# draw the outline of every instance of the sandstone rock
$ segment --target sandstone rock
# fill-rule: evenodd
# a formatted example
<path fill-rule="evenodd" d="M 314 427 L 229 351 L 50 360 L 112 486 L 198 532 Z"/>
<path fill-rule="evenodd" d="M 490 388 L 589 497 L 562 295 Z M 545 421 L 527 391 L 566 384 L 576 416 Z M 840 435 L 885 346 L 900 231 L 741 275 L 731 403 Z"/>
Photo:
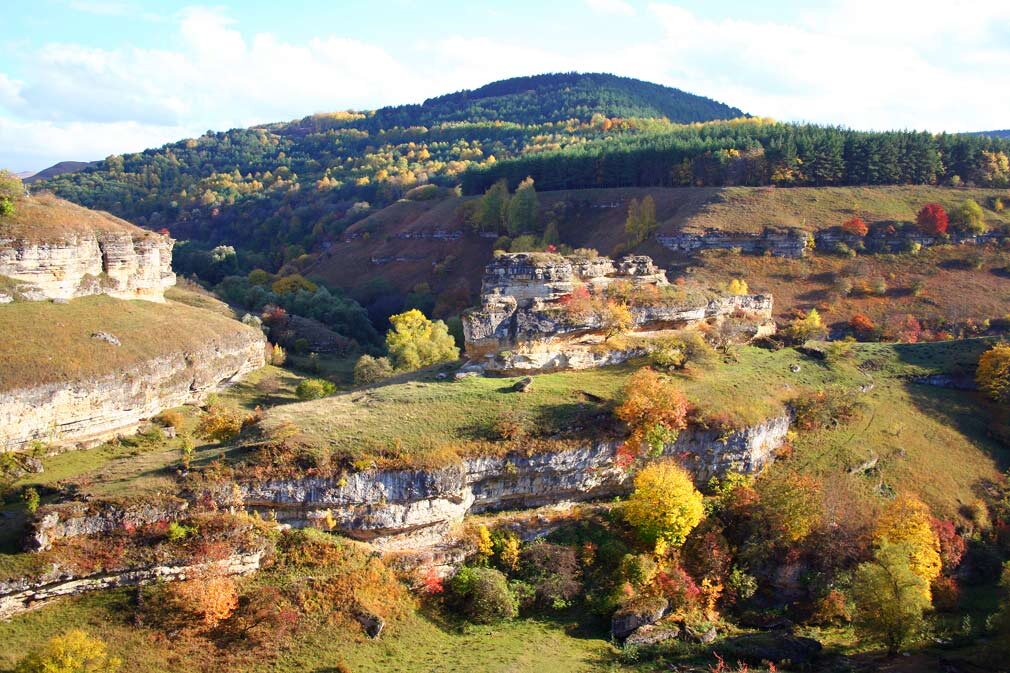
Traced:
<path fill-rule="evenodd" d="M 611 636 L 618 640 L 624 640 L 639 628 L 659 621 L 665 613 L 669 605 L 668 599 L 660 597 L 650 597 L 636 600 L 618 610 L 613 616 L 611 622 Z"/>
<path fill-rule="evenodd" d="M 718 637 L 718 630 L 713 626 L 705 630 L 701 630 L 695 629 L 690 626 L 686 626 L 684 633 L 689 640 L 702 644 L 709 644 L 715 641 Z"/>
<path fill-rule="evenodd" d="M 479 373 L 475 371 L 459 371 L 454 374 L 454 380 L 462 380 L 467 378 L 471 378 L 479 376 Z"/>

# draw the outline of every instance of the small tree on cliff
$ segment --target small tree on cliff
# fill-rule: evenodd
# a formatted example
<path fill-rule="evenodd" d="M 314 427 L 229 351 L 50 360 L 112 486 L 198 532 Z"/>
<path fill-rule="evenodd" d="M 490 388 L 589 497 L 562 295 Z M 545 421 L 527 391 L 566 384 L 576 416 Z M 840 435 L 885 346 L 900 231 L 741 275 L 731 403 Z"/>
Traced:
<path fill-rule="evenodd" d="M 390 358 L 397 370 L 410 371 L 441 362 L 454 360 L 459 357 L 459 350 L 445 323 L 440 320 L 431 322 L 420 310 L 413 309 L 390 317 L 392 328 L 387 334 L 386 342 Z"/>
<path fill-rule="evenodd" d="M 630 377 L 624 388 L 620 405 L 615 412 L 618 418 L 627 423 L 630 429 L 630 435 L 626 443 L 627 447 L 639 454 L 647 448 L 655 452 L 661 451 L 665 445 L 674 441 L 681 430 L 686 427 L 690 404 L 682 392 L 667 378 L 650 368 L 642 368 Z"/>

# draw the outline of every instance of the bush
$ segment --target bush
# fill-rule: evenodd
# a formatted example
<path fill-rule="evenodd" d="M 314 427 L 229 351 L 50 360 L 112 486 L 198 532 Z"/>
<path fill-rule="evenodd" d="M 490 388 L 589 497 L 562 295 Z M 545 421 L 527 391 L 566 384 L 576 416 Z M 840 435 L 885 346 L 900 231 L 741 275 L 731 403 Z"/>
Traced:
<path fill-rule="evenodd" d="M 791 404 L 795 415 L 796 425 L 799 429 L 809 431 L 829 428 L 848 423 L 857 418 L 864 406 L 857 392 L 839 387 L 833 387 L 801 395 L 794 399 Z"/>
<path fill-rule="evenodd" d="M 201 417 L 197 427 L 197 434 L 210 440 L 219 442 L 231 440 L 240 433 L 243 424 L 242 417 L 220 405 L 211 405 Z"/>
<path fill-rule="evenodd" d="M 376 358 L 366 354 L 361 356 L 357 361 L 355 365 L 353 374 L 355 384 L 359 385 L 363 385 L 375 383 L 393 376 L 394 372 L 393 368 L 388 358 L 384 357 L 380 357 Z"/>
<path fill-rule="evenodd" d="M 316 400 L 331 395 L 336 392 L 336 386 L 332 382 L 322 379 L 305 379 L 300 382 L 296 388 L 296 394 L 300 400 Z"/>
<path fill-rule="evenodd" d="M 676 385 L 650 368 L 642 368 L 629 378 L 623 390 L 621 403 L 615 412 L 618 418 L 628 424 L 631 432 L 626 443 L 631 451 L 640 453 L 647 448 L 655 452 L 661 451 L 666 444 L 672 443 L 687 424 L 687 416 L 691 408 L 687 399 Z"/>
<path fill-rule="evenodd" d="M 580 580 L 581 570 L 574 548 L 548 543 L 538 542 L 526 546 L 520 553 L 518 574 L 521 579 L 533 588 L 535 604 L 543 608 L 559 610 L 569 607 L 574 598 L 580 595 L 582 588 Z"/>
<path fill-rule="evenodd" d="M 985 218 L 984 211 L 978 203 L 971 199 L 967 199 L 951 214 L 950 220 L 962 233 L 975 236 L 984 234 L 988 231 L 988 227 L 985 222 Z"/>
<path fill-rule="evenodd" d="M 170 427 L 178 430 L 184 425 L 185 419 L 182 413 L 176 410 L 165 410 L 154 416 L 152 420 L 163 427 Z"/>
<path fill-rule="evenodd" d="M 443 321 L 432 321 L 426 318 L 423 313 L 414 309 L 389 317 L 392 328 L 387 334 L 386 341 L 390 359 L 397 370 L 411 371 L 442 362 L 454 360 L 459 357 L 459 350 Z"/>
<path fill-rule="evenodd" d="M 269 363 L 275 366 L 281 366 L 286 363 L 287 356 L 283 347 L 278 344 L 274 344 L 270 350 Z"/>
<path fill-rule="evenodd" d="M 939 203 L 928 203 L 918 212 L 916 221 L 918 226 L 923 233 L 930 236 L 946 236 L 949 225 L 949 218 L 944 208 Z"/>
<path fill-rule="evenodd" d="M 517 613 L 517 601 L 503 573 L 492 568 L 463 566 L 452 579 L 449 584 L 451 598 L 460 612 L 470 621 L 480 624 L 489 624 L 515 617 Z"/>
<path fill-rule="evenodd" d="M 727 290 L 731 295 L 748 295 L 749 289 L 747 282 L 743 279 L 733 278 L 728 285 Z"/>
<path fill-rule="evenodd" d="M 121 668 L 121 660 L 108 654 L 106 644 L 98 639 L 90 636 L 82 630 L 74 629 L 62 635 L 51 638 L 43 647 L 22 659 L 14 669 L 15 673 L 113 673 Z"/>
<path fill-rule="evenodd" d="M 181 620 L 190 625 L 197 624 L 208 629 L 213 628 L 230 616 L 238 606 L 238 591 L 234 580 L 230 577 L 214 575 L 172 583 L 166 587 L 164 607 L 169 610 L 172 617 Z"/>
<path fill-rule="evenodd" d="M 827 331 L 823 326 L 819 312 L 815 308 L 811 308 L 807 313 L 794 319 L 782 332 L 783 336 L 789 341 L 793 343 L 802 343 L 808 340 L 822 338 L 826 335 Z"/>
<path fill-rule="evenodd" d="M 849 235 L 863 238 L 869 233 L 869 227 L 863 219 L 857 216 L 849 219 L 841 225 L 842 230 Z"/>

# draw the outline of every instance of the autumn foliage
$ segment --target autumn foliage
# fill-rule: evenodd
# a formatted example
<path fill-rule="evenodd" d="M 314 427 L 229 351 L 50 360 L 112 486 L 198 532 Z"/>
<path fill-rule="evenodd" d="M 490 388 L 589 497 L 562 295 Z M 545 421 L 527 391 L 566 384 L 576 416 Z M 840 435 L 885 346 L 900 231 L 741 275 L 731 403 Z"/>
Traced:
<path fill-rule="evenodd" d="M 905 493 L 897 496 L 884 510 L 878 520 L 874 533 L 874 541 L 879 545 L 887 543 L 906 546 L 909 554 L 909 568 L 918 576 L 923 579 L 927 601 L 930 597 L 929 586 L 940 574 L 942 566 L 940 540 L 935 530 L 928 506 L 915 496 Z"/>
<path fill-rule="evenodd" d="M 208 629 L 213 628 L 232 615 L 238 605 L 238 592 L 234 579 L 226 576 L 211 575 L 204 577 L 173 583 L 167 589 L 166 598 L 176 616 L 186 616 Z"/>
<path fill-rule="evenodd" d="M 631 432 L 626 444 L 639 455 L 645 448 L 660 452 L 665 445 L 673 442 L 680 431 L 687 427 L 687 418 L 692 406 L 684 395 L 670 379 L 649 368 L 642 368 L 630 377 L 624 388 L 622 402 L 615 412 L 618 418 L 627 423 Z"/>
<path fill-rule="evenodd" d="M 859 313 L 852 316 L 849 323 L 850 327 L 856 336 L 862 338 L 873 334 L 877 327 L 870 318 L 863 314 Z"/>
<path fill-rule="evenodd" d="M 997 344 L 982 354 L 979 360 L 976 375 L 976 380 L 980 389 L 995 401 L 1005 401 L 1010 399 L 1010 344 Z"/>
<path fill-rule="evenodd" d="M 866 236 L 869 232 L 869 228 L 865 221 L 857 216 L 845 221 L 842 225 L 842 229 L 845 233 L 853 236 L 862 237 Z"/>
<path fill-rule="evenodd" d="M 675 547 L 683 544 L 689 534 L 700 522 L 705 514 L 702 495 L 697 491 L 688 472 L 671 460 L 666 460 L 648 465 L 639 472 L 634 481 L 635 489 L 625 504 L 624 515 L 628 522 L 637 529 L 642 538 L 650 542 L 662 542 Z"/>
<path fill-rule="evenodd" d="M 944 208 L 938 203 L 928 203 L 918 212 L 916 221 L 921 231 L 925 234 L 932 236 L 941 236 L 947 233 L 949 226 L 949 220 L 948 215 Z"/>

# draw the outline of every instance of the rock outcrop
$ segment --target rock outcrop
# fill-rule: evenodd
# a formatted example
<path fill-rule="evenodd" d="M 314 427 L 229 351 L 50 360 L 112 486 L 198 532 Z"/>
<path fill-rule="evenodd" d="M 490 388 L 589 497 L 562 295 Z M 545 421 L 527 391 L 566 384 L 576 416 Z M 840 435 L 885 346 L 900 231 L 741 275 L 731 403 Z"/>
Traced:
<path fill-rule="evenodd" d="M 173 241 L 169 236 L 142 229 L 105 213 L 97 213 L 45 195 L 19 202 L 16 220 L 0 226 L 0 275 L 10 279 L 17 298 L 25 300 L 57 299 L 62 300 L 98 294 L 105 294 L 118 298 L 163 301 L 164 289 L 175 284 L 176 279 L 171 267 Z M 11 292 L 4 292 L 9 301 Z"/>
<path fill-rule="evenodd" d="M 100 377 L 20 388 L 0 393 L 0 449 L 17 449 L 34 440 L 61 445 L 93 445 L 117 435 L 131 432 L 144 420 L 167 408 L 200 401 L 209 393 L 232 383 L 265 364 L 265 340 L 261 332 L 236 322 L 231 332 L 218 335 L 209 341 L 187 345 L 184 349 L 171 350 L 124 371 L 112 371 Z"/>
<path fill-rule="evenodd" d="M 503 456 L 473 457 L 439 469 L 393 469 L 361 471 L 338 478 L 308 476 L 295 479 L 251 480 L 239 483 L 241 503 L 297 527 L 331 522 L 340 533 L 388 548 L 423 546 L 441 542 L 451 526 L 461 521 L 465 515 L 491 511 L 526 509 L 558 503 L 608 498 L 629 493 L 631 488 L 631 474 L 614 464 L 618 441 L 601 441 L 592 445 L 527 455 L 516 453 Z M 783 415 L 758 425 L 729 433 L 706 429 L 687 428 L 664 452 L 676 457 L 702 481 L 730 470 L 755 473 L 769 463 L 785 438 L 790 419 Z M 227 504 L 235 504 L 229 487 L 215 497 Z"/>
<path fill-rule="evenodd" d="M 162 581 L 184 580 L 207 572 L 229 575 L 247 575 L 259 570 L 264 551 L 252 551 L 245 553 L 238 553 L 220 560 L 197 564 L 171 565 L 160 565 L 82 576 L 67 575 L 56 569 L 38 578 L 23 578 L 7 581 L 0 581 L 0 619 L 7 619 L 22 612 L 40 607 L 59 597 L 76 595 L 97 590 L 128 586 L 136 586 Z"/>
<path fill-rule="evenodd" d="M 30 523 L 24 546 L 26 550 L 36 552 L 48 550 L 59 540 L 87 535 L 99 535 L 134 528 L 160 521 L 173 521 L 181 518 L 187 513 L 189 502 L 171 495 L 121 503 L 101 501 L 72 501 L 44 506 L 36 514 Z"/>
<path fill-rule="evenodd" d="M 670 330 L 694 326 L 704 322 L 721 322 L 731 317 L 751 322 L 747 337 L 774 332 L 771 297 L 763 295 L 723 295 L 671 286 L 664 271 L 656 267 L 648 256 L 628 256 L 617 262 L 604 257 L 580 258 L 543 253 L 501 254 L 487 266 L 483 280 L 481 307 L 463 315 L 466 352 L 471 361 L 486 372 L 509 373 L 587 368 L 615 364 L 647 352 L 650 344 Z M 608 307 L 616 303 L 625 304 L 630 314 L 630 332 L 640 340 L 615 348 L 605 334 L 612 328 Z M 611 300 L 609 294 L 630 296 L 630 300 Z"/>

